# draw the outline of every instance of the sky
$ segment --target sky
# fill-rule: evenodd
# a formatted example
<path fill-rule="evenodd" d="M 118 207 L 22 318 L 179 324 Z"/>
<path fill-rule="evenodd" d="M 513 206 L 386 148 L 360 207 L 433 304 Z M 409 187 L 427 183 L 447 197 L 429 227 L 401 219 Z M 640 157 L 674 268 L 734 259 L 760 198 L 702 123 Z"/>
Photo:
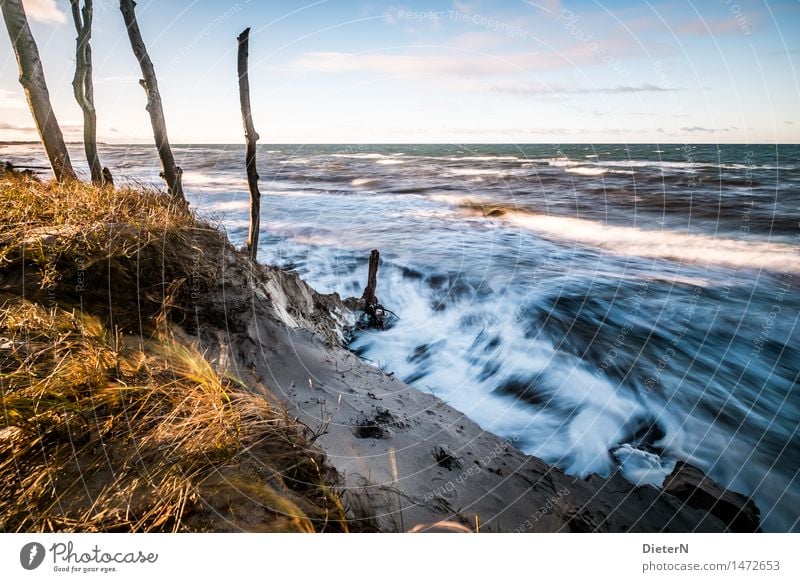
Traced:
<path fill-rule="evenodd" d="M 170 138 L 173 143 L 242 143 L 243 137 L 236 69 L 236 35 L 251 26 L 250 77 L 254 121 L 263 143 L 800 143 L 800 2 L 741 0 L 588 1 L 552 0 L 360 0 L 220 0 L 140 0 L 136 6 L 140 27 L 158 76 Z M 116 0 L 95 0 L 93 43 L 95 95 L 99 141 L 111 143 L 152 143 L 152 138 L 137 66 Z M 68 0 L 24 0 L 29 20 L 40 51 L 53 105 L 67 140 L 80 140 L 82 116 L 71 89 L 76 37 Z M 0 30 L 0 140 L 37 139 L 18 78 L 18 71 L 8 34 Z"/>

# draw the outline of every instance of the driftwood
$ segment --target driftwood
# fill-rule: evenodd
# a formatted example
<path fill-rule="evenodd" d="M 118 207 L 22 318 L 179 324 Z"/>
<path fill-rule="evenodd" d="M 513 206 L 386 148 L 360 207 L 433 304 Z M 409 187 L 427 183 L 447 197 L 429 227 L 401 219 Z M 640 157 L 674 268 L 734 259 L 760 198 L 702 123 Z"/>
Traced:
<path fill-rule="evenodd" d="M 238 70 L 240 102 L 246 141 L 246 170 L 250 196 L 250 221 L 248 237 L 245 246 L 254 262 L 257 258 L 257 254 L 260 224 L 260 193 L 258 185 L 259 177 L 256 166 L 256 143 L 259 137 L 254 127 L 251 110 L 248 69 L 249 43 L 249 34 L 250 28 L 246 28 L 237 38 L 238 44 Z"/>
<path fill-rule="evenodd" d="M 108 186 L 114 188 L 114 182 L 112 174 L 108 168 L 104 167 L 102 170 L 103 185 Z"/>
<path fill-rule="evenodd" d="M 24 89 L 25 94 L 38 131 L 51 165 L 55 178 L 59 181 L 76 178 L 61 130 L 53 111 L 37 46 L 30 29 L 24 8 L 21 0 L 0 0 L 0 7 L 15 53 L 20 73 L 19 80 Z"/>
<path fill-rule="evenodd" d="M 376 294 L 377 280 L 377 275 L 380 256 L 378 250 L 372 250 L 370 254 L 368 276 L 368 280 L 361 299 L 363 312 L 367 315 L 370 326 L 383 328 L 385 324 L 386 311 L 379 301 Z"/>
<path fill-rule="evenodd" d="M 104 183 L 102 168 L 98 155 L 96 135 L 96 114 L 93 95 L 92 66 L 91 47 L 90 43 L 93 13 L 92 0 L 85 0 L 81 10 L 78 0 L 70 0 L 73 19 L 77 33 L 76 46 L 76 68 L 72 84 L 75 98 L 81 108 L 83 115 L 84 148 L 93 184 L 99 185 Z"/>
<path fill-rule="evenodd" d="M 162 166 L 161 176 L 166 183 L 168 192 L 176 202 L 183 206 L 187 206 L 182 186 L 182 170 L 176 164 L 168 139 L 161 98 L 159 91 L 154 67 L 148 54 L 136 19 L 135 10 L 136 3 L 132 0 L 120 0 L 120 7 L 127 30 L 133 52 L 139 63 L 144 78 L 139 81 L 147 96 L 147 104 L 146 109 L 150 116 L 155 141 Z"/>
<path fill-rule="evenodd" d="M 372 250 L 370 254 L 368 276 L 368 281 L 362 296 L 365 307 L 379 304 L 376 294 L 377 280 L 377 274 L 379 263 L 379 250 Z"/>

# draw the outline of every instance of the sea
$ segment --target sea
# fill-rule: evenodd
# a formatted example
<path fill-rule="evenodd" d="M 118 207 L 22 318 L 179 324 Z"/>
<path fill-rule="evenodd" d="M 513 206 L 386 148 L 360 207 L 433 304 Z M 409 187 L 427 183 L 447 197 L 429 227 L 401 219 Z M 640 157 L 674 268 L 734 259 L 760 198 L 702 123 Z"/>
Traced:
<path fill-rule="evenodd" d="M 263 211 L 258 260 L 296 271 L 318 291 L 359 297 L 366 283 L 369 251 L 381 252 L 377 296 L 393 314 L 389 329 L 358 331 L 349 348 L 417 389 L 435 394 L 491 432 L 578 477 L 619 471 L 634 484 L 659 486 L 680 460 L 696 465 L 721 484 L 754 498 L 767 531 L 800 531 L 800 325 L 800 145 L 595 144 L 483 145 L 261 145 L 257 153 Z M 242 145 L 175 146 L 191 206 L 241 245 L 247 233 L 249 206 Z M 156 151 L 151 145 L 101 145 L 101 160 L 121 182 L 161 185 Z M 0 159 L 19 165 L 47 166 L 42 148 L 32 145 L 0 146 Z M 77 166 L 87 173 L 80 145 L 70 152 Z"/>

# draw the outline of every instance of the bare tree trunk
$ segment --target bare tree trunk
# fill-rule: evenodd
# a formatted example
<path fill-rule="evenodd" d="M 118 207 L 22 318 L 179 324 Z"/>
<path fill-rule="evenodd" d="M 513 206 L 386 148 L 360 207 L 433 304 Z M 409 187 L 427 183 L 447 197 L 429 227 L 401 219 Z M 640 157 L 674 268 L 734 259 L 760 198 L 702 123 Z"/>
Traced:
<path fill-rule="evenodd" d="M 369 261 L 368 282 L 362 296 L 362 307 L 364 312 L 368 317 L 369 325 L 375 327 L 383 329 L 386 322 L 386 310 L 380 303 L 376 295 L 377 281 L 377 274 L 379 265 L 380 257 L 378 250 L 371 250 Z"/>
<path fill-rule="evenodd" d="M 97 150 L 96 135 L 96 114 L 93 97 L 92 65 L 90 40 L 92 29 L 92 19 L 93 15 L 92 0 L 84 0 L 83 10 L 80 9 L 79 0 L 70 0 L 75 27 L 78 35 L 76 41 L 76 68 L 73 83 L 73 90 L 75 98 L 83 112 L 84 132 L 84 146 L 93 184 L 99 185 L 103 184 L 103 173 Z"/>
<path fill-rule="evenodd" d="M 154 68 L 148 54 L 139 29 L 135 14 L 135 7 L 136 3 L 132 0 L 120 0 L 120 7 L 128 33 L 133 52 L 139 63 L 144 78 L 139 81 L 146 93 L 148 102 L 146 108 L 150 116 L 155 141 L 162 166 L 161 177 L 165 180 L 169 193 L 175 201 L 184 206 L 188 206 L 184 194 L 182 186 L 182 170 L 177 166 L 168 140 L 161 99 Z"/>
<path fill-rule="evenodd" d="M 110 171 L 107 167 L 102 168 L 103 185 L 113 188 L 114 186 L 114 182 L 113 177 Z"/>
<path fill-rule="evenodd" d="M 72 167 L 62 132 L 53 111 L 37 46 L 30 30 L 24 8 L 21 0 L 0 0 L 0 7 L 16 56 L 20 73 L 19 80 L 24 89 L 29 106 L 56 179 L 60 181 L 77 178 Z"/>
<path fill-rule="evenodd" d="M 238 44 L 238 69 L 240 102 L 246 141 L 246 168 L 250 197 L 250 223 L 248 237 L 245 247 L 249 252 L 253 261 L 257 259 L 257 254 L 260 224 L 260 193 L 258 185 L 259 177 L 256 166 L 256 142 L 260 138 L 254 128 L 251 111 L 248 67 L 249 45 L 249 34 L 250 28 L 246 28 L 237 38 Z"/>
<path fill-rule="evenodd" d="M 370 254 L 368 276 L 368 282 L 362 296 L 365 305 L 365 309 L 379 304 L 376 294 L 377 280 L 377 275 L 380 255 L 378 250 L 372 250 Z"/>

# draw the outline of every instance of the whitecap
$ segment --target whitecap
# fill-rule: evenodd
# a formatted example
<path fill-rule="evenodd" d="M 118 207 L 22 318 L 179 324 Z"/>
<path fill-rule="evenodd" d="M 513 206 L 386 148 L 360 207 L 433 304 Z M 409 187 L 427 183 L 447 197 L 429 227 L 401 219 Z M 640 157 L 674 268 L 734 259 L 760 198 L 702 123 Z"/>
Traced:
<path fill-rule="evenodd" d="M 599 176 L 604 174 L 608 170 L 601 168 L 580 166 L 578 167 L 570 167 L 566 168 L 566 172 L 580 175 L 589 176 Z"/>
<path fill-rule="evenodd" d="M 645 230 L 633 227 L 613 226 L 594 221 L 575 218 L 533 214 L 521 212 L 509 212 L 503 218 L 513 224 L 536 232 L 548 238 L 571 241 L 604 249 L 621 255 L 657 259 L 662 259 L 703 264 L 800 273 L 800 258 L 791 245 L 765 242 L 753 242 L 663 230 Z"/>

